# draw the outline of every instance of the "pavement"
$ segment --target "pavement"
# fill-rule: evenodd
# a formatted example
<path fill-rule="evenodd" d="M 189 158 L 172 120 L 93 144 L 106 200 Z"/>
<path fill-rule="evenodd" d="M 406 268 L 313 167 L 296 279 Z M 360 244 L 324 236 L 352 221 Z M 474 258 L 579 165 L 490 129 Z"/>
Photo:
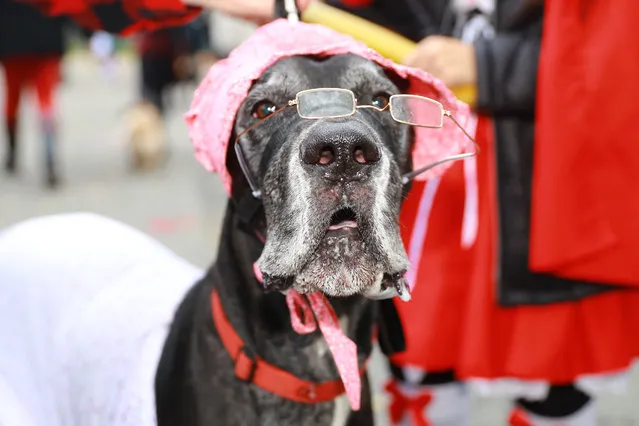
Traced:
<path fill-rule="evenodd" d="M 64 69 L 65 83 L 61 86 L 59 111 L 62 118 L 60 152 L 63 187 L 53 193 L 43 186 L 43 147 L 38 134 L 38 126 L 31 98 L 23 104 L 20 166 L 22 174 L 11 179 L 0 173 L 0 229 L 14 223 L 34 216 L 73 211 L 92 211 L 120 220 L 152 235 L 180 255 L 197 265 L 205 267 L 214 261 L 222 216 L 226 205 L 226 197 L 217 177 L 207 173 L 194 159 L 181 115 L 187 108 L 193 88 L 184 88 L 175 92 L 167 128 L 170 135 L 171 157 L 164 169 L 146 174 L 135 174 L 130 171 L 128 147 L 122 143 L 121 112 L 136 99 L 137 87 L 136 63 L 134 58 L 124 58 L 119 61 L 115 79 L 108 81 L 102 78 L 99 67 L 89 56 L 79 54 L 67 59 Z M 629 390 L 625 394 L 602 397 L 598 402 L 599 426 L 639 426 L 639 374 L 634 371 Z M 475 426 L 505 426 L 510 403 L 500 399 L 473 396 L 470 425 Z M 388 373 L 378 353 L 372 361 L 371 377 L 376 391 L 375 400 L 378 426 L 389 425 L 385 410 L 387 401 L 380 389 Z M 0 99 L 4 95 L 0 85 Z M 0 156 L 4 148 L 1 144 Z"/>

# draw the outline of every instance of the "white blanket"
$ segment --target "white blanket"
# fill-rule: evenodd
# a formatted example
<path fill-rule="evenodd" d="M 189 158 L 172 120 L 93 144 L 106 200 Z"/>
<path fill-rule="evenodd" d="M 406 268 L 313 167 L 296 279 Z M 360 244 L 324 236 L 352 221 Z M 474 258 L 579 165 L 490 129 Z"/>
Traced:
<path fill-rule="evenodd" d="M 0 233 L 0 426 L 155 426 L 154 377 L 161 350 L 174 312 L 185 293 L 203 274 L 202 270 L 183 260 L 154 240 L 133 228 L 97 215 L 79 213 L 44 217 L 26 221 Z"/>

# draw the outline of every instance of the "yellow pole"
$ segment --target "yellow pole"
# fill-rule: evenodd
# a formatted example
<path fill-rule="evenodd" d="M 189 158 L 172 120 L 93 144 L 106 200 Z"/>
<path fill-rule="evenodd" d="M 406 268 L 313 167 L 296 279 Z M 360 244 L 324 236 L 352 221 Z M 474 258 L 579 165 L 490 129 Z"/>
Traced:
<path fill-rule="evenodd" d="M 322 24 L 339 32 L 350 35 L 378 52 L 383 56 L 399 63 L 416 47 L 416 43 L 392 31 L 352 14 L 325 4 L 319 1 L 313 1 L 302 14 L 302 21 L 310 23 Z M 458 98 L 469 104 L 474 104 L 476 94 L 475 87 L 471 85 L 450 88 Z"/>

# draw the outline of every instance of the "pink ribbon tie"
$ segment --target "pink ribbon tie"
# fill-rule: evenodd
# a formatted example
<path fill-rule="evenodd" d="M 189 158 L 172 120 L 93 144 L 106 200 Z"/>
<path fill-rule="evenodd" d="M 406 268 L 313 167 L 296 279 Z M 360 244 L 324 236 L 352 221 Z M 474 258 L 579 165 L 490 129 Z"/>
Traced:
<path fill-rule="evenodd" d="M 361 380 L 359 369 L 356 344 L 343 333 L 336 314 L 325 296 L 319 292 L 312 293 L 304 297 L 292 288 L 286 295 L 286 300 L 291 316 L 291 325 L 298 334 L 309 334 L 315 331 L 318 326 L 324 337 L 335 362 L 346 392 L 351 408 L 356 411 L 360 409 L 361 401 Z M 262 282 L 262 274 L 257 265 L 253 264 L 254 273 L 258 281 Z"/>
<path fill-rule="evenodd" d="M 343 334 L 337 316 L 324 295 L 319 292 L 311 293 L 305 297 L 291 289 L 285 297 L 291 314 L 291 323 L 294 330 L 301 334 L 308 334 L 316 330 L 318 325 L 325 339 L 333 357 L 344 386 L 351 408 L 356 411 L 360 409 L 361 399 L 361 378 L 359 372 L 356 344 Z"/>

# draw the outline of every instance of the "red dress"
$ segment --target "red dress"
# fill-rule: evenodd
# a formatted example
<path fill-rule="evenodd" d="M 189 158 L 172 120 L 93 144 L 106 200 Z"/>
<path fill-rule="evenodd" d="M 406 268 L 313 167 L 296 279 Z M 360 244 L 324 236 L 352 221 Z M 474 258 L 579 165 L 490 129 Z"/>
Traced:
<path fill-rule="evenodd" d="M 496 176 L 491 123 L 489 119 L 480 118 L 476 135 L 483 152 L 477 157 L 477 175 L 479 196 L 477 240 L 470 250 L 461 249 L 460 236 L 464 206 L 464 181 L 462 164 L 457 164 L 444 175 L 435 197 L 416 277 L 416 283 L 411 303 L 396 302 L 406 333 L 407 351 L 393 357 L 393 362 L 401 366 L 415 366 L 427 371 L 454 369 L 459 379 L 484 378 L 511 378 L 523 380 L 540 380 L 556 384 L 572 382 L 587 374 L 614 373 L 627 368 L 639 351 L 639 291 L 615 291 L 586 298 L 580 301 L 545 305 L 502 308 L 497 305 L 495 291 L 496 255 Z M 404 206 L 401 217 L 404 240 L 409 246 L 416 228 L 418 207 L 424 194 L 424 183 L 416 183 Z"/>

